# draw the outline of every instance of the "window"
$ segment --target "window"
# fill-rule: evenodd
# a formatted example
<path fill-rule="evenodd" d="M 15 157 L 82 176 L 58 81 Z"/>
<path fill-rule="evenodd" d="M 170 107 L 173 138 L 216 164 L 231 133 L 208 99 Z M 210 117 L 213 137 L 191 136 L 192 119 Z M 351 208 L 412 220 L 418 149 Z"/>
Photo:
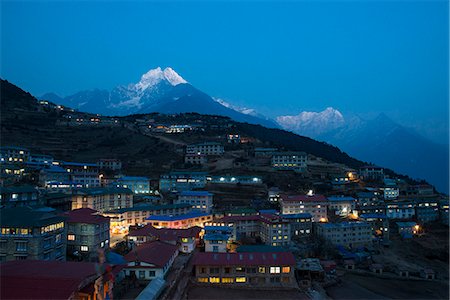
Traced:
<path fill-rule="evenodd" d="M 280 277 L 271 277 L 270 280 L 271 283 L 279 283 L 280 281 Z"/>
<path fill-rule="evenodd" d="M 88 231 L 87 230 L 87 225 L 82 225 L 81 227 L 81 231 L 84 232 Z"/>
<path fill-rule="evenodd" d="M 199 277 L 198 280 L 198 282 L 203 283 L 207 283 L 208 282 L 208 278 L 203 277 Z"/>
<path fill-rule="evenodd" d="M 69 234 L 67 237 L 68 240 L 71 241 L 75 241 L 75 235 L 73 234 Z"/>
<path fill-rule="evenodd" d="M 139 277 L 140 279 L 144 279 L 145 277 L 145 271 L 139 271 Z"/>
<path fill-rule="evenodd" d="M 286 266 L 282 267 L 282 273 L 290 273 L 290 267 L 289 266 Z"/>
<path fill-rule="evenodd" d="M 210 283 L 220 283 L 220 278 L 218 277 L 210 277 L 209 280 Z"/>
<path fill-rule="evenodd" d="M 245 272 L 245 268 L 241 267 L 236 267 L 235 271 L 236 269 L 236 272 Z"/>
<path fill-rule="evenodd" d="M 246 277 L 236 277 L 236 282 L 239 283 L 245 283 L 246 281 Z"/>
<path fill-rule="evenodd" d="M 16 242 L 16 251 L 27 251 L 27 242 L 23 241 L 18 241 L 20 242 Z"/>
<path fill-rule="evenodd" d="M 250 273 L 256 273 L 256 268 L 247 268 L 247 272 Z"/>
<path fill-rule="evenodd" d="M 280 267 L 270 267 L 270 273 L 272 274 L 276 274 L 280 273 Z"/>
<path fill-rule="evenodd" d="M 230 268 L 229 267 L 225 267 L 224 270 L 225 273 L 228 274 L 230 273 Z"/>
<path fill-rule="evenodd" d="M 210 273 L 213 274 L 218 274 L 219 272 L 219 268 L 218 267 L 216 268 L 210 268 Z"/>
<path fill-rule="evenodd" d="M 258 269 L 259 273 L 265 273 L 266 272 L 265 269 L 267 268 L 263 267 L 259 267 L 259 271 Z"/>
<path fill-rule="evenodd" d="M 61 243 L 61 234 L 57 234 L 55 237 L 55 244 L 57 244 Z"/>
<path fill-rule="evenodd" d="M 233 283 L 234 281 L 234 279 L 232 278 L 228 278 L 224 277 L 223 279 L 222 277 L 222 283 Z"/>
<path fill-rule="evenodd" d="M 206 268 L 205 267 L 201 267 L 200 269 L 200 273 L 206 273 Z"/>
<path fill-rule="evenodd" d="M 155 277 L 156 276 L 156 272 L 154 271 L 149 271 L 149 276 L 151 277 Z"/>
<path fill-rule="evenodd" d="M 88 246 L 81 246 L 81 251 L 86 252 L 88 251 Z"/>

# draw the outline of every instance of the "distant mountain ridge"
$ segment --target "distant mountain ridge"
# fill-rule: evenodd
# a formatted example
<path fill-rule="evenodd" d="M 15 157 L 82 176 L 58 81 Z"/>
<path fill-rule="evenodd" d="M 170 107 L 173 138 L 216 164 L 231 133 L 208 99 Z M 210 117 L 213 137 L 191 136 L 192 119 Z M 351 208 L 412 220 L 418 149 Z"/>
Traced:
<path fill-rule="evenodd" d="M 302 112 L 295 116 L 286 116 L 278 117 L 277 120 L 283 129 L 329 143 L 338 147 L 353 156 L 366 161 L 370 161 L 385 167 L 388 166 L 397 172 L 406 174 L 417 179 L 424 179 L 435 185 L 438 191 L 449 193 L 449 175 L 448 170 L 449 160 L 448 156 L 449 150 L 448 146 L 438 144 L 395 122 L 383 113 L 370 120 L 365 120 L 356 116 L 346 119 L 337 109 L 329 108 L 321 112 Z"/>
<path fill-rule="evenodd" d="M 84 91 L 65 97 L 60 97 L 53 93 L 48 93 L 40 97 L 41 100 L 48 100 L 58 104 L 65 105 L 82 111 L 107 115 L 125 116 L 126 115 L 156 112 L 165 113 L 174 113 L 195 112 L 203 114 L 220 115 L 229 117 L 237 121 L 263 125 L 267 127 L 280 127 L 276 123 L 271 120 L 254 115 L 241 112 L 226 106 L 215 100 L 210 96 L 197 89 L 190 84 L 170 67 L 165 68 L 164 70 L 159 67 L 149 71 L 142 75 L 139 82 L 118 86 L 110 91 L 97 89 Z"/>

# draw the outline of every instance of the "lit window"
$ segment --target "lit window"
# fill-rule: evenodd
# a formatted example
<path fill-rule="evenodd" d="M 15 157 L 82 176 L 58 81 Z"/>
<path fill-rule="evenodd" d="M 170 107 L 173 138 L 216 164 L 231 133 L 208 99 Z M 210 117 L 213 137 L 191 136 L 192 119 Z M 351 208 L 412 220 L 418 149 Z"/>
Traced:
<path fill-rule="evenodd" d="M 286 266 L 282 268 L 282 273 L 290 273 L 290 267 L 288 266 Z"/>
<path fill-rule="evenodd" d="M 246 281 L 246 277 L 236 277 L 236 282 L 243 283 L 247 282 Z"/>
<path fill-rule="evenodd" d="M 220 283 L 220 278 L 218 277 L 210 277 L 209 280 L 210 283 Z"/>
<path fill-rule="evenodd" d="M 81 246 L 81 251 L 87 252 L 88 250 L 88 246 Z"/>
<path fill-rule="evenodd" d="M 280 273 L 280 267 L 270 267 L 270 273 L 272 274 L 276 274 Z"/>
<path fill-rule="evenodd" d="M 234 281 L 234 279 L 232 278 L 222 278 L 222 283 L 233 283 Z"/>
<path fill-rule="evenodd" d="M 265 267 L 259 267 L 258 271 L 259 269 L 259 273 L 265 273 Z"/>
<path fill-rule="evenodd" d="M 208 283 L 208 278 L 203 277 L 199 277 L 201 278 L 198 278 L 198 282 L 203 283 Z"/>

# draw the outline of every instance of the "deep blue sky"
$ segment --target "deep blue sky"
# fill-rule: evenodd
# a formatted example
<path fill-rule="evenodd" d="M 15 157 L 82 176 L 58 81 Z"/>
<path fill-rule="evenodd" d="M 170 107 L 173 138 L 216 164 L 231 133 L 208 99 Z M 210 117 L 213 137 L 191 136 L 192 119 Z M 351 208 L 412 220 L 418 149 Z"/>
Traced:
<path fill-rule="evenodd" d="M 222 98 L 235 104 L 253 107 L 272 117 L 282 114 L 295 114 L 304 110 L 321 110 L 331 105 L 345 113 L 371 114 L 383 111 L 401 123 L 413 127 L 435 139 L 448 134 L 448 41 L 448 4 L 446 0 L 428 1 L 331 1 L 247 2 L 147 2 L 141 1 L 108 3 L 103 1 L 83 2 L 1 2 L 1 61 L 0 76 L 37 95 L 52 91 L 62 95 L 67 95 L 83 89 L 98 88 L 109 89 L 117 85 L 138 81 L 141 74 L 152 68 L 170 66 L 193 85 L 213 96 Z"/>

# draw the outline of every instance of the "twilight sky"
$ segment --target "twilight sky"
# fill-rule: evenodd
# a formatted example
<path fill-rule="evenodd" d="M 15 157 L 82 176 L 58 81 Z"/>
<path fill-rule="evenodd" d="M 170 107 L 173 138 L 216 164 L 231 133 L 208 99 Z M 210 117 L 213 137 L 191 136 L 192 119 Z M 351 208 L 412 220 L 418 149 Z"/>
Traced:
<path fill-rule="evenodd" d="M 260 112 L 272 117 L 284 114 L 296 114 L 304 110 L 319 111 L 331 106 L 346 114 L 372 115 L 383 111 L 400 123 L 412 127 L 432 139 L 442 142 L 448 138 L 449 54 L 449 9 L 447 0 L 405 1 L 377 1 L 373 0 L 341 1 L 232 1 L 187 2 L 164 1 L 141 1 L 108 3 L 104 1 L 87 2 L 1 1 L 1 57 L 0 76 L 37 95 L 52 91 L 64 96 L 81 90 L 95 88 L 110 89 L 117 85 L 138 81 L 141 75 L 151 68 L 170 66 L 193 85 L 212 96 L 223 98 L 233 104 L 255 108 Z"/>

